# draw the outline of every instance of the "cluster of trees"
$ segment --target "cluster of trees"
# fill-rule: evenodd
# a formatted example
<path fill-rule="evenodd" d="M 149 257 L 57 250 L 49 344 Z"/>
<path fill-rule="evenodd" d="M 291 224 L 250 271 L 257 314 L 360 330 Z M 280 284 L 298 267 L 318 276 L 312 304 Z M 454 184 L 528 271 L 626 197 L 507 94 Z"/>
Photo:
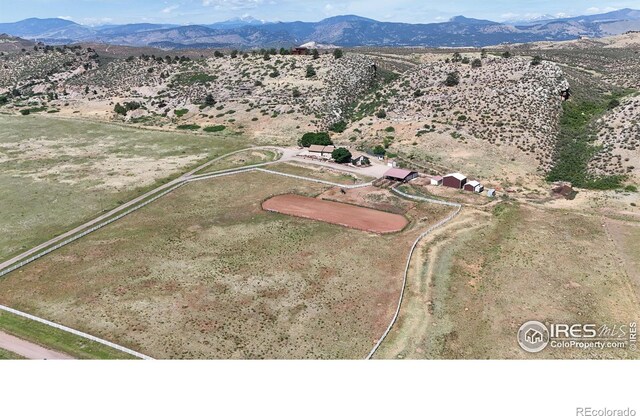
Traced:
<path fill-rule="evenodd" d="M 447 58 L 444 62 L 448 63 L 452 62 L 457 63 L 470 64 L 474 68 L 478 68 L 482 66 L 482 61 L 478 58 L 472 60 L 468 57 L 463 57 L 459 52 L 455 52 L 451 58 Z M 481 52 L 481 57 L 484 58 L 486 57 L 486 51 L 483 49 Z"/>
<path fill-rule="evenodd" d="M 337 133 L 341 133 L 344 132 L 347 127 L 347 122 L 343 120 L 340 120 L 329 127 L 329 130 Z"/>
<path fill-rule="evenodd" d="M 312 65 L 308 65 L 306 69 L 306 76 L 307 78 L 311 78 L 316 76 L 316 72 L 313 66 Z"/>
<path fill-rule="evenodd" d="M 386 154 L 386 150 L 384 146 L 380 145 L 376 145 L 373 149 L 373 154 L 377 156 L 383 156 Z"/>
<path fill-rule="evenodd" d="M 133 102 L 124 102 L 122 106 L 120 103 L 116 103 L 116 104 L 114 108 L 114 112 L 121 115 L 126 116 L 127 112 L 135 110 L 141 108 L 141 104 L 138 102 L 131 101 Z"/>
<path fill-rule="evenodd" d="M 445 82 L 444 82 L 446 86 L 452 87 L 458 85 L 460 81 L 460 78 L 459 73 L 455 72 L 450 72 L 447 76 Z"/>
<path fill-rule="evenodd" d="M 351 152 L 347 149 L 343 147 L 341 147 L 333 150 L 332 155 L 332 157 L 336 163 L 347 163 L 351 161 L 352 156 Z"/>
<path fill-rule="evenodd" d="M 310 132 L 304 134 L 298 142 L 301 147 L 308 147 L 312 145 L 321 145 L 325 146 L 332 145 L 333 143 L 330 138 L 329 134 L 326 132 Z"/>
<path fill-rule="evenodd" d="M 192 60 L 186 56 L 176 56 L 172 57 L 167 54 L 164 58 L 160 56 L 156 56 L 155 54 L 151 55 L 142 54 L 138 58 L 146 62 L 150 60 L 153 60 L 159 63 L 176 64 L 187 62 Z M 130 56 L 126 58 L 126 62 L 132 62 L 137 58 L 134 56 Z"/>

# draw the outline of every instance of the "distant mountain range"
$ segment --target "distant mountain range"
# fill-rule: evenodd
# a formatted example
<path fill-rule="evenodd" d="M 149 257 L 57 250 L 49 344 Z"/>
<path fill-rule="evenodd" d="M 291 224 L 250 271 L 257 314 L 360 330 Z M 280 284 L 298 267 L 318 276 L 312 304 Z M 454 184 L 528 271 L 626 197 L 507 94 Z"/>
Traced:
<path fill-rule="evenodd" d="M 532 21 L 515 23 L 503 23 L 457 16 L 447 22 L 424 24 L 415 24 L 383 22 L 352 15 L 331 17 L 318 22 L 266 22 L 250 18 L 237 19 L 208 25 L 180 25 L 144 23 L 93 27 L 81 25 L 72 21 L 58 18 L 44 19 L 32 18 L 13 23 L 0 24 L 0 32 L 23 38 L 53 44 L 65 44 L 83 42 L 98 42 L 117 45 L 140 46 L 153 46 L 171 49 L 212 47 L 225 48 L 287 47 L 312 42 L 348 47 L 365 46 L 380 46 L 477 47 L 507 43 L 570 40 L 580 36 L 599 37 L 619 34 L 632 30 L 640 30 L 640 10 L 624 9 L 602 14 L 562 18 L 543 17 Z"/>

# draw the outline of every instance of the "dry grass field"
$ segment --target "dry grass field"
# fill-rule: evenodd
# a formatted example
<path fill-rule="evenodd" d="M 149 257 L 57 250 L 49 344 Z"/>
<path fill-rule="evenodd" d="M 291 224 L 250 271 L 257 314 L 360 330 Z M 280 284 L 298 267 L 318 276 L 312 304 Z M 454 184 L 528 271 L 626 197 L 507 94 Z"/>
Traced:
<path fill-rule="evenodd" d="M 200 174 L 219 171 L 264 163 L 274 161 L 278 159 L 278 155 L 274 150 L 260 149 L 251 149 L 246 151 L 235 153 L 223 158 L 212 165 L 196 173 Z"/>
<path fill-rule="evenodd" d="M 152 131 L 100 123 L 66 120 L 35 116 L 0 116 L 0 231 L 0 262 L 49 239 L 118 205 L 210 158 L 244 146 L 242 137 L 225 135 L 214 137 Z"/>
<path fill-rule="evenodd" d="M 640 358 L 639 352 L 609 349 L 600 351 L 566 350 L 549 348 L 538 354 L 529 354 L 520 349 L 516 341 L 518 326 L 527 321 L 610 324 L 626 324 L 640 319 L 637 285 L 637 250 L 632 244 L 640 235 L 634 227 L 617 236 L 618 247 L 609 237 L 601 221 L 594 217 L 557 210 L 546 210 L 523 205 L 502 204 L 491 214 L 467 212 L 430 241 L 422 245 L 409 287 L 408 301 L 397 325 L 378 357 L 470 359 L 580 358 Z"/>
<path fill-rule="evenodd" d="M 407 203 L 407 216 L 412 222 L 403 232 L 382 236 L 315 221 L 266 212 L 261 209 L 262 201 L 273 195 L 288 193 L 316 196 L 328 188 L 320 185 L 257 172 L 253 172 L 189 184 L 131 215 L 53 253 L 0 280 L 0 302 L 106 338 L 158 358 L 363 358 L 388 324 L 397 302 L 404 264 L 409 247 L 420 232 L 446 215 L 450 209 L 445 207 Z"/>
<path fill-rule="evenodd" d="M 340 171 L 323 166 L 317 165 L 304 164 L 293 162 L 289 162 L 285 163 L 281 163 L 269 166 L 268 170 L 322 180 L 340 184 L 350 185 L 355 184 L 368 182 L 374 179 L 364 175 L 360 175 L 353 173 Z"/>

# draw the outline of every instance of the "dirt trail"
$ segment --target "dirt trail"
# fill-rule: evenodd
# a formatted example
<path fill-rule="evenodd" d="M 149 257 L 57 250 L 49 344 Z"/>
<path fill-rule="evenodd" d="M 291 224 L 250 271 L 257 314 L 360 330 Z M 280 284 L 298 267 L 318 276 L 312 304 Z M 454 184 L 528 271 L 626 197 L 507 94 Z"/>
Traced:
<path fill-rule="evenodd" d="M 5 333 L 0 331 L 0 348 L 7 350 L 26 358 L 30 359 L 49 360 L 71 359 L 75 359 L 68 355 L 48 349 Z"/>
<path fill-rule="evenodd" d="M 462 213 L 453 221 L 436 231 L 427 238 L 420 242 L 412 258 L 408 276 L 405 300 L 397 325 L 389 335 L 389 339 L 382 345 L 376 358 L 426 358 L 422 355 L 425 351 L 419 347 L 423 340 L 429 336 L 429 330 L 432 323 L 430 305 L 432 295 L 431 290 L 437 259 L 443 248 L 460 235 L 485 225 L 484 223 L 472 225 L 480 211 L 471 211 L 467 210 Z M 428 246 L 428 253 L 424 250 Z"/>

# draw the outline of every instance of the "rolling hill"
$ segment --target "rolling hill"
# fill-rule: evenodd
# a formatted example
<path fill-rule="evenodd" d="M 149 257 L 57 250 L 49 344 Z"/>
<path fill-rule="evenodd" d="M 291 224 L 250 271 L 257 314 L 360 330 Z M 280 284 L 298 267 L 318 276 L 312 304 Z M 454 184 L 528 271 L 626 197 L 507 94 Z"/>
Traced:
<path fill-rule="evenodd" d="M 353 15 L 331 17 L 318 22 L 265 22 L 250 18 L 238 19 L 206 25 L 191 25 L 187 26 L 148 24 L 113 25 L 98 27 L 87 27 L 65 19 L 41 19 L 31 18 L 18 22 L 0 24 L 0 33 L 53 44 L 65 44 L 90 41 L 118 45 L 141 46 L 155 46 L 167 48 L 222 47 L 245 48 L 290 46 L 311 42 L 330 44 L 346 47 L 375 46 L 479 47 L 504 43 L 571 40 L 581 36 L 600 37 L 619 34 L 634 30 L 640 30 L 640 10 L 623 9 L 604 14 L 535 21 L 517 24 L 503 23 L 457 16 L 443 23 L 413 24 L 384 22 Z"/>

